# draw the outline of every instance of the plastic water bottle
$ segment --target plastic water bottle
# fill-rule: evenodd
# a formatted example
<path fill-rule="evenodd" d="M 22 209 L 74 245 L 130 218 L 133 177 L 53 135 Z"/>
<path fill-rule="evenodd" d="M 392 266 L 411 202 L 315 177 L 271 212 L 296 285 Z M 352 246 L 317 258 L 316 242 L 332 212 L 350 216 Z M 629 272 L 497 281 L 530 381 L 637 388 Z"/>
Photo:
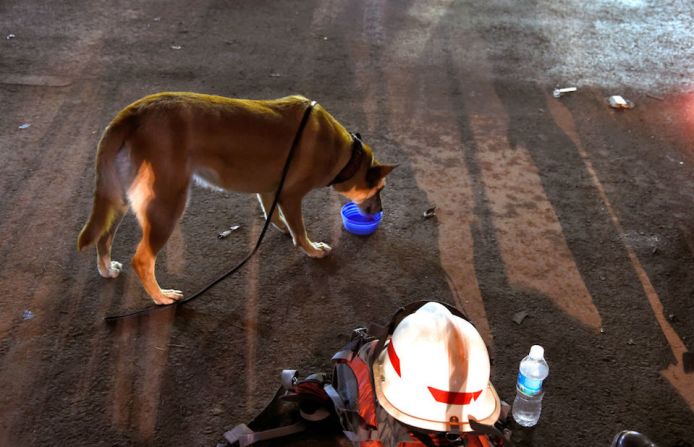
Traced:
<path fill-rule="evenodd" d="M 538 345 L 533 345 L 528 356 L 521 360 L 517 382 L 517 392 L 512 409 L 512 414 L 515 421 L 520 425 L 524 427 L 532 427 L 538 422 L 541 411 L 541 403 L 543 396 L 542 384 L 549 372 L 549 368 L 547 363 L 544 358 L 544 349 Z"/>

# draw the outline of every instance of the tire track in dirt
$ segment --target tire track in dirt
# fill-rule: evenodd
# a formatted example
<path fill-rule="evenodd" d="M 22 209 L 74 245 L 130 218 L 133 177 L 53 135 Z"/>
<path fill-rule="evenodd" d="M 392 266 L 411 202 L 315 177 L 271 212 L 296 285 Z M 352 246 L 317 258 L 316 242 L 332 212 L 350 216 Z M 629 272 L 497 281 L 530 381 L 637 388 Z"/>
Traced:
<path fill-rule="evenodd" d="M 9 338 L 10 347 L 2 358 L 3 368 L 0 384 L 5 384 L 7 390 L 0 413 L 6 425 L 0 435 L 0 441 L 8 441 L 11 428 L 22 410 L 23 398 L 39 375 L 21 374 L 21 370 L 42 371 L 38 366 L 42 360 L 35 354 L 48 349 L 60 351 L 69 330 L 69 319 L 62 316 L 75 308 L 74 301 L 58 313 L 57 291 L 66 279 L 66 267 L 75 256 L 73 244 L 55 239 L 57 235 L 72 234 L 74 225 L 67 204 L 71 203 L 83 178 L 75 174 L 81 172 L 88 161 L 83 159 L 80 147 L 85 147 L 97 124 L 90 113 L 81 104 L 100 104 L 98 98 L 105 94 L 95 82 L 85 82 L 69 89 L 42 95 L 38 103 L 28 102 L 20 107 L 37 118 L 35 129 L 42 129 L 38 123 L 45 123 L 43 135 L 36 142 L 36 149 L 28 159 L 30 175 L 25 176 L 22 187 L 15 189 L 15 194 L 5 194 L 5 206 L 16 211 L 0 224 L 0 237 L 13 242 L 0 248 L 2 262 L 25 270 L 26 275 L 18 277 L 15 272 L 0 279 L 0 287 L 16 292 L 4 295 L 2 306 L 5 311 L 0 319 L 0 336 L 4 345 Z M 90 56 L 99 48 L 102 32 L 94 32 L 84 36 L 75 43 L 74 54 L 83 55 L 78 73 L 92 62 Z M 17 318 L 22 308 L 33 309 L 37 316 L 27 325 Z M 46 325 L 52 328 L 57 325 L 62 336 L 48 339 L 43 335 Z M 53 60 L 47 60 L 32 69 L 43 72 L 58 63 Z M 77 285 L 83 284 L 84 276 L 77 276 Z M 28 169 L 24 164 L 14 168 L 20 171 Z M 53 231 L 44 231 L 49 226 Z M 28 299 L 16 295 L 24 294 Z"/>
<path fill-rule="evenodd" d="M 480 168 L 480 177 L 491 212 L 497 238 L 509 280 L 515 287 L 537 290 L 552 300 L 559 307 L 595 331 L 600 325 L 600 317 L 583 282 L 561 233 L 561 227 L 543 190 L 537 171 L 526 151 L 521 148 L 513 149 L 505 138 L 504 111 L 490 83 L 483 83 L 482 88 L 470 94 L 489 97 L 484 110 L 477 110 L 468 117 Z M 418 183 L 439 207 L 439 245 L 442 265 L 452 280 L 451 289 L 461 292 L 465 302 L 460 303 L 476 323 L 486 340 L 490 342 L 491 334 L 475 270 L 472 228 L 475 224 L 473 191 L 469 171 L 460 152 L 470 150 L 461 139 L 457 118 L 459 113 L 446 98 L 446 91 L 422 91 L 421 85 L 440 86 L 449 83 L 447 75 L 417 69 L 418 77 L 409 75 L 416 70 L 403 69 L 384 74 L 388 90 L 391 131 L 404 137 L 399 144 L 412 161 Z M 449 45 L 450 54 L 439 47 L 443 25 L 438 22 L 449 5 L 444 2 L 437 5 L 415 5 L 407 13 L 416 24 L 392 38 L 393 45 L 383 50 L 383 57 L 396 57 L 413 65 L 442 64 L 441 59 L 450 58 L 457 73 L 465 73 L 460 61 L 468 60 L 465 48 Z M 456 34 L 456 30 L 450 30 L 449 42 L 471 41 L 475 36 Z M 375 78 L 367 78 L 362 86 L 377 85 Z M 491 74 L 489 63 L 485 71 Z"/>
<path fill-rule="evenodd" d="M 684 343 L 665 316 L 664 308 L 656 290 L 631 244 L 624 243 L 624 248 L 626 252 L 660 328 L 667 341 L 676 361 L 661 372 L 688 404 L 694 412 L 694 381 L 683 371 L 682 354 L 688 350 Z M 618 234 L 625 234 L 619 215 L 613 206 L 594 168 L 589 154 L 582 143 L 570 112 L 565 106 L 547 95 L 546 100 L 548 107 L 556 123 L 572 141 L 577 149 L 594 186 L 600 197 Z"/>
<path fill-rule="evenodd" d="M 2 171 L 27 172 L 12 193 L 3 190 L 3 208 L 14 210 L 0 224 L 0 239 L 13 242 L 0 245 L 0 263 L 15 265 L 15 269 L 29 272 L 44 271 L 48 267 L 62 269 L 55 259 L 62 260 L 70 257 L 71 253 L 58 252 L 48 256 L 42 252 L 45 247 L 56 248 L 55 235 L 70 234 L 73 225 L 67 204 L 71 203 L 81 177 L 76 174 L 82 171 L 88 162 L 80 159 L 80 147 L 85 146 L 90 137 L 83 137 L 81 141 L 75 141 L 73 133 L 79 132 L 79 135 L 92 135 L 97 126 L 87 113 L 81 113 L 77 100 L 93 101 L 98 94 L 98 88 L 92 83 L 87 83 L 79 88 L 53 95 L 41 95 L 39 104 L 27 103 L 23 108 L 27 110 L 37 108 L 41 111 L 39 122 L 48 124 L 40 137 L 35 141 L 21 139 L 11 145 L 31 144 L 35 148 L 28 163 L 3 165 Z M 5 311 L 4 315 L 15 315 L 28 304 L 11 293 L 0 296 L 0 303 Z M 4 337 L 13 324 L 11 320 L 0 318 L 0 338 Z M 15 278 L 2 277 L 0 286 L 5 283 L 9 290 L 22 290 L 14 285 Z M 66 123 L 65 116 L 71 116 L 74 120 L 67 120 L 69 124 L 77 123 L 77 131 L 64 127 Z M 86 46 L 94 46 L 94 37 L 86 42 Z M 33 285 L 34 281 L 23 281 L 17 284 Z M 50 227 L 52 231 L 45 231 Z"/>
<path fill-rule="evenodd" d="M 26 345 L 5 355 L 2 359 L 5 369 L 0 377 L 0 386 L 9 390 L 6 397 L 12 404 L 4 405 L 6 409 L 14 408 L 18 412 L 24 399 L 20 397 L 31 390 L 31 382 L 36 376 L 24 374 L 20 380 L 4 383 L 8 369 L 40 370 L 41 359 L 34 356 L 26 357 L 31 351 L 46 349 L 42 344 L 43 325 L 56 318 L 51 311 L 61 304 L 55 301 L 57 287 L 61 287 L 65 276 L 65 268 L 51 259 L 68 260 L 75 256 L 73 245 L 54 241 L 55 235 L 72 234 L 74 225 L 68 213 L 69 208 L 56 205 L 70 203 L 82 178 L 72 173 L 81 171 L 87 162 L 75 146 L 86 145 L 84 141 L 74 141 L 71 129 L 60 130 L 56 128 L 65 124 L 62 118 L 68 116 L 78 123 L 79 135 L 91 135 L 90 129 L 96 127 L 88 112 L 70 104 L 63 105 L 52 126 L 55 131 L 55 135 L 47 135 L 58 149 L 45 152 L 37 171 L 43 175 L 36 174 L 29 178 L 21 192 L 15 199 L 13 208 L 19 210 L 0 226 L 0 234 L 6 241 L 11 233 L 13 242 L 0 251 L 0 257 L 7 263 L 26 265 L 27 270 L 41 273 L 41 278 L 35 278 L 30 284 L 37 284 L 27 300 L 15 295 L 3 306 L 8 312 L 2 320 L 2 333 L 6 333 L 9 327 L 18 323 L 10 318 L 18 314 L 22 308 L 35 309 L 38 316 L 29 324 L 13 327 L 15 340 L 33 340 Z M 94 85 L 85 85 L 77 95 L 78 100 L 95 103 L 100 94 Z M 11 277 L 0 280 L 0 287 L 21 292 L 24 286 Z M 65 306 L 67 313 L 75 310 L 75 300 Z M 58 322 L 59 326 L 71 324 L 61 315 Z M 35 250 L 43 251 L 43 247 L 51 247 L 50 258 L 47 250 L 38 256 Z M 52 225 L 52 231 L 41 231 L 40 226 Z M 64 340 L 59 339 L 50 342 L 59 346 Z M 78 276 L 75 280 L 79 284 L 85 278 Z M 63 326 L 61 332 L 66 333 L 68 328 Z M 30 207 L 18 206 L 30 202 Z M 17 362 L 24 357 L 28 362 Z M 2 419 L 8 420 L 6 415 L 2 415 Z"/>
<path fill-rule="evenodd" d="M 466 92 L 471 100 L 475 95 L 486 99 L 476 103 L 476 109 L 469 114 L 469 124 L 476 147 L 475 154 L 496 235 L 497 241 L 510 286 L 540 292 L 560 309 L 596 333 L 601 325 L 601 317 L 583 280 L 562 231 L 561 224 L 545 191 L 538 170 L 526 147 L 512 144 L 508 139 L 508 116 L 492 83 L 477 79 L 475 91 Z M 483 50 L 485 43 L 479 36 L 451 26 L 449 39 L 452 50 L 450 56 L 458 79 L 465 79 L 464 62 L 475 56 L 477 69 L 487 74 L 486 79 L 493 79 L 493 69 Z M 466 42 L 465 46 L 455 46 L 454 42 Z"/>
<path fill-rule="evenodd" d="M 45 117 L 40 120 L 53 120 L 38 147 L 54 148 L 34 156 L 32 174 L 14 197 L 7 197 L 7 204 L 19 211 L 0 225 L 0 234 L 16 233 L 29 222 L 48 219 L 55 232 L 37 231 L 30 227 L 29 236 L 17 239 L 11 248 L 7 245 L 0 250 L 0 257 L 30 258 L 33 247 L 52 246 L 46 239 L 58 234 L 70 235 L 52 255 L 64 259 L 74 259 L 74 216 L 65 216 L 71 208 L 55 206 L 72 202 L 78 188 L 85 186 L 84 176 L 78 175 L 92 164 L 93 156 L 85 157 L 85 151 L 77 149 L 86 146 L 93 155 L 98 136 L 91 132 L 103 118 L 101 113 L 94 113 L 94 106 L 103 103 L 103 96 L 110 100 L 114 96 L 100 91 L 96 82 L 84 82 L 62 93 L 60 101 L 53 97 L 41 109 Z M 103 332 L 89 341 L 92 351 L 87 366 L 88 376 L 81 376 L 77 391 L 71 397 L 72 403 L 80 403 L 101 380 L 103 349 L 116 348 L 116 381 L 113 390 L 112 420 L 117 424 L 124 424 L 123 429 L 135 425 L 144 439 L 151 438 L 155 425 L 161 376 L 167 361 L 167 349 L 172 316 L 163 321 L 161 316 L 152 317 L 152 322 L 141 327 L 131 325 L 116 335 Z M 51 284 L 58 284 L 65 278 L 62 269 L 53 274 L 44 272 L 29 305 L 25 300 L 13 298 L 7 307 L 20 307 L 7 314 L 15 315 L 23 306 L 41 310 L 41 316 L 32 321 L 33 325 L 16 326 L 17 320 L 1 319 L 0 335 L 14 326 L 13 341 L 30 337 L 35 347 L 18 344 L 3 357 L 3 364 L 40 371 L 36 376 L 23 375 L 19 381 L 11 371 L 3 371 L 2 382 L 7 377 L 13 384 L 12 391 L 4 396 L 3 407 L 13 412 L 12 418 L 2 417 L 7 426 L 0 437 L 0 441 L 11 439 L 10 429 L 24 410 L 23 397 L 32 387 L 31 383 L 52 375 L 61 367 L 70 375 L 76 365 L 66 368 L 65 361 L 75 350 L 64 347 L 72 330 L 76 328 L 74 319 L 94 304 L 83 302 L 83 294 L 64 305 L 51 351 L 61 353 L 48 367 L 41 359 L 30 359 L 35 365 L 23 361 L 20 366 L 15 360 L 34 349 L 44 350 L 37 333 L 28 331 L 30 327 L 40 328 L 50 313 Z M 81 64 L 76 72 L 81 72 L 89 67 L 91 77 L 99 77 L 96 61 L 101 50 L 102 34 L 91 34 L 75 42 L 71 54 L 80 55 Z M 87 268 L 78 268 L 73 290 L 83 290 L 87 281 L 101 280 L 95 273 L 92 257 Z M 167 261 L 169 266 L 180 270 L 184 240 L 175 237 Z M 129 276 L 125 302 L 141 299 L 141 287 Z M 100 292 L 102 312 L 112 303 L 113 289 L 106 287 Z M 130 330 L 138 332 L 144 348 L 138 351 Z M 75 404 L 70 410 L 73 414 L 84 411 L 83 406 Z M 75 131 L 65 123 L 80 123 Z M 137 373 L 141 362 L 145 365 L 141 377 Z M 40 418 L 41 414 L 33 410 L 32 419 Z M 33 207 L 18 207 L 29 200 Z M 48 400 L 50 390 L 42 390 Z M 26 269 L 34 270 L 31 261 Z M 150 342 L 165 349 L 149 346 Z M 9 278 L 14 284 L 17 278 Z M 34 394 L 33 400 L 41 399 Z"/>

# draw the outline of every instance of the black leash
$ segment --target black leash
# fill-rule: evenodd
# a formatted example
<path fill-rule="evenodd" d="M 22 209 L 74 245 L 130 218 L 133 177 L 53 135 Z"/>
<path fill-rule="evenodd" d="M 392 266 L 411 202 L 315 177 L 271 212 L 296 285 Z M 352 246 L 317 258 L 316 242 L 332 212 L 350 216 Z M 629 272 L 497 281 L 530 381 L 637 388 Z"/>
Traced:
<path fill-rule="evenodd" d="M 140 310 L 118 315 L 110 316 L 105 317 L 105 321 L 110 322 L 120 319 L 150 312 L 154 310 L 158 310 L 187 303 L 197 298 L 221 281 L 241 268 L 257 252 L 271 221 L 271 218 L 277 206 L 288 172 L 295 150 L 299 143 L 304 129 L 306 125 L 311 112 L 316 104 L 316 101 L 312 101 L 306 109 L 296 133 L 288 154 L 274 200 L 266 216 L 266 220 L 254 248 L 241 262 L 231 269 L 222 274 L 192 295 L 180 301 L 165 305 L 148 307 Z"/>

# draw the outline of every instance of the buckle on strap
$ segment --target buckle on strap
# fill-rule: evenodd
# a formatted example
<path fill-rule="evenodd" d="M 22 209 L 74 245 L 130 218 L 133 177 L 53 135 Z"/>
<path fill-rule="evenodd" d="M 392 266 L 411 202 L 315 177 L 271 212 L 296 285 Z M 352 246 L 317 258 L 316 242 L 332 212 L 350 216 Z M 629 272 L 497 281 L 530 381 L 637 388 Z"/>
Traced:
<path fill-rule="evenodd" d="M 461 432 L 460 428 L 462 424 L 456 416 L 452 416 L 449 420 L 449 424 L 450 428 L 448 432 L 447 431 L 445 436 L 448 441 L 454 442 L 460 440 L 460 436 Z"/>

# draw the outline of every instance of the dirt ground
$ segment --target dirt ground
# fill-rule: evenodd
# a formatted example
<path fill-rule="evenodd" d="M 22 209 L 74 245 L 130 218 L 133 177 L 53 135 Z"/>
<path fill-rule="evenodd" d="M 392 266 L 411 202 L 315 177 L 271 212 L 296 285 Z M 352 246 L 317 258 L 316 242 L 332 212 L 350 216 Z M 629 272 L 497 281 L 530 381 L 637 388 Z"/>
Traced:
<path fill-rule="evenodd" d="M 622 428 L 643 431 L 662 447 L 694 445 L 694 374 L 684 372 L 683 354 L 694 349 L 694 43 L 692 2 L 606 1 L 295 1 L 91 1 L 47 2 L 6 0 L 0 3 L 0 266 L 0 446 L 112 446 L 121 445 L 213 446 L 234 424 L 250 421 L 275 393 L 282 368 L 297 368 L 303 373 L 329 370 L 331 355 L 347 341 L 352 328 L 372 322 L 384 323 L 400 305 L 425 298 L 456 304 L 469 315 L 487 341 L 494 360 L 492 380 L 504 400 L 512 401 L 518 364 L 532 344 L 543 344 L 550 367 L 541 421 L 532 434 L 532 446 L 606 446 Z M 327 188 L 313 192 L 303 204 L 310 236 L 331 244 L 334 252 L 324 260 L 310 260 L 277 231 L 269 232 L 259 252 L 246 267 L 189 305 L 107 325 L 104 316 L 151 305 L 128 264 L 140 235 L 134 217 L 127 215 L 114 244 L 114 258 L 127 266 L 119 279 L 105 280 L 97 274 L 94 249 L 78 254 L 74 243 L 91 205 L 95 148 L 100 132 L 118 110 L 147 93 L 166 91 L 192 91 L 259 99 L 298 93 L 318 101 L 348 128 L 361 133 L 383 162 L 400 162 L 383 194 L 385 213 L 382 226 L 371 237 L 356 237 L 341 230 L 338 195 Z M 249 252 L 263 223 L 254 196 L 195 189 L 185 216 L 158 260 L 161 284 L 191 293 Z M 637 104 L 631 111 L 610 110 L 604 98 L 619 93 Z M 554 87 L 577 86 L 579 90 L 556 100 L 551 92 Z M 323 436 L 297 445 L 338 445 L 338 440 Z M 219 241 L 217 233 L 233 223 L 242 229 Z M 437 217 L 423 220 L 422 211 L 437 205 Z M 528 316 L 519 326 L 512 317 L 523 310 Z"/>

